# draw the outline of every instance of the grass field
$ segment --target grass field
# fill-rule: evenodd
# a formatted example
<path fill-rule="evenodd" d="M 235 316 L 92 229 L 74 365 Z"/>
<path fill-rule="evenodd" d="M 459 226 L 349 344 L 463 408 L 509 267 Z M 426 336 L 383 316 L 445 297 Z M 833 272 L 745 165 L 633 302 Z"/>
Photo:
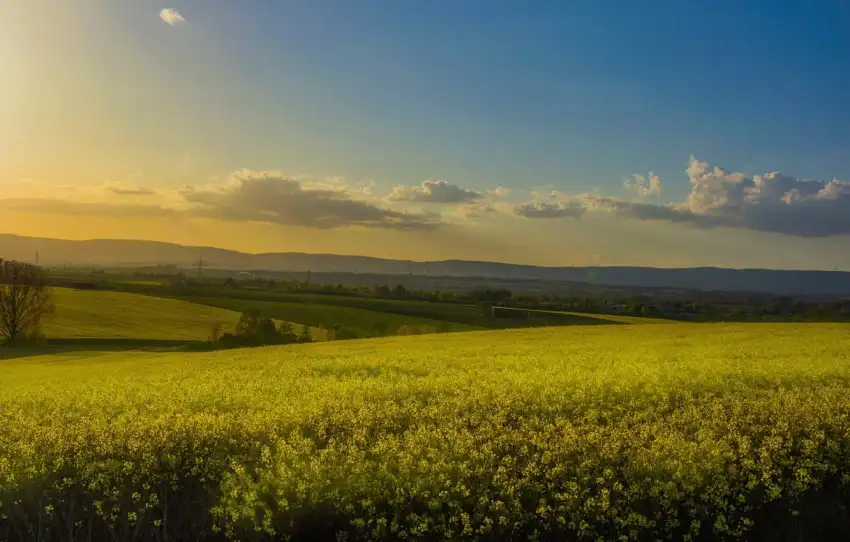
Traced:
<path fill-rule="evenodd" d="M 483 328 L 464 324 L 358 308 L 342 305 L 316 303 L 307 301 L 279 301 L 252 299 L 244 299 L 232 297 L 185 297 L 186 301 L 241 312 L 247 310 L 258 310 L 269 317 L 314 326 L 321 325 L 328 328 L 338 325 L 343 326 L 350 335 L 370 337 L 376 333 L 375 328 L 376 324 L 384 324 L 387 334 L 394 334 L 402 326 L 429 326 L 440 331 L 469 331 Z"/>
<path fill-rule="evenodd" d="M 208 353 L 133 353 L 37 357 L 0 363 L 0 539 L 26 539 L 25 526 L 37 524 L 41 539 L 106 538 L 196 539 L 199 533 L 255 540 L 292 535 L 297 539 L 380 538 L 630 540 L 672 539 L 833 540 L 846 535 L 847 476 L 850 448 L 850 327 L 830 324 L 671 324 L 549 328 L 378 339 Z"/>
<path fill-rule="evenodd" d="M 209 337 L 210 327 L 214 322 L 219 322 L 227 329 L 231 329 L 239 319 L 239 312 L 176 300 L 119 292 L 80 290 L 54 288 L 56 313 L 44 325 L 45 334 L 52 339 L 68 339 L 99 338 L 203 340 Z"/>

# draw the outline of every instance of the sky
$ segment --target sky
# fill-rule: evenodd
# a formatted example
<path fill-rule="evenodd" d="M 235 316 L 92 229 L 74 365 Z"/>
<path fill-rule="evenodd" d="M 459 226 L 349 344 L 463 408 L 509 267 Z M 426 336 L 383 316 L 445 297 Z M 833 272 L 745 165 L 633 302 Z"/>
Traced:
<path fill-rule="evenodd" d="M 136 238 L 242 250 L 353 254 L 406 259 L 471 259 L 547 265 L 620 265 L 850 269 L 850 4 L 843 1 L 576 1 L 430 0 L 426 2 L 319 0 L 14 0 L 0 3 L 0 232 L 71 239 Z"/>

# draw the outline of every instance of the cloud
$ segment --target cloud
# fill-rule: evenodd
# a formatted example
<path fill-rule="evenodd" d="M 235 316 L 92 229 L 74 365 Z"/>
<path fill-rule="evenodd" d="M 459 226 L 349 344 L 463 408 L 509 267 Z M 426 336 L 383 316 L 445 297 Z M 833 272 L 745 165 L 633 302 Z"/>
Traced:
<path fill-rule="evenodd" d="M 660 195 L 661 191 L 661 181 L 659 176 L 650 171 L 647 177 L 640 174 L 632 174 L 629 178 L 624 181 L 624 186 L 630 190 L 636 191 L 640 197 L 645 197 L 651 195 Z"/>
<path fill-rule="evenodd" d="M 472 201 L 481 198 L 481 194 L 475 191 L 463 189 L 456 185 L 444 180 L 427 180 L 417 187 L 409 187 L 399 186 L 395 187 L 390 195 L 387 199 L 391 201 L 405 201 L 425 203 L 459 203 Z"/>
<path fill-rule="evenodd" d="M 504 198 L 510 195 L 511 191 L 510 189 L 501 186 L 497 186 L 497 187 L 491 190 L 487 191 L 487 194 L 496 198 Z"/>
<path fill-rule="evenodd" d="M 481 204 L 475 203 L 473 204 L 466 204 L 457 207 L 457 214 L 466 219 L 473 219 L 498 214 L 499 211 L 491 204 L 487 203 Z"/>
<path fill-rule="evenodd" d="M 701 228 L 727 227 L 777 233 L 806 238 L 837 236 L 850 234 L 850 182 L 838 180 L 824 181 L 794 178 L 777 171 L 753 176 L 714 167 L 691 156 L 686 171 L 692 189 L 685 200 L 664 205 L 624 200 L 592 193 L 568 196 L 554 191 L 547 195 L 535 192 L 533 201 L 514 206 L 514 214 L 529 218 L 542 218 L 579 217 L 586 212 L 606 213 L 643 221 L 659 221 Z M 660 193 L 660 179 L 651 172 L 647 177 L 633 174 L 625 183 L 626 187 L 637 191 L 640 196 Z"/>
<path fill-rule="evenodd" d="M 118 184 L 91 187 L 87 190 L 79 190 L 67 197 L 57 197 L 52 194 L 38 194 L 31 197 L 0 197 L 0 210 L 77 216 L 198 217 L 230 221 L 260 222 L 323 229 L 356 226 L 360 227 L 402 230 L 430 230 L 445 225 L 438 214 L 384 208 L 367 199 L 368 195 L 358 192 L 358 197 L 353 196 L 350 189 L 339 182 L 330 183 L 336 188 L 328 188 L 328 183 L 308 185 L 277 172 L 258 172 L 244 170 L 233 173 L 224 183 L 201 186 L 188 185 L 178 190 L 161 190 L 157 191 Z M 126 203 L 126 196 L 147 196 L 149 204 Z"/>
<path fill-rule="evenodd" d="M 441 223 L 437 216 L 429 213 L 412 213 L 382 208 L 369 202 L 352 198 L 347 191 L 322 188 L 305 188 L 300 181 L 275 172 L 257 172 L 246 170 L 232 174 L 225 186 L 202 188 L 189 187 L 181 191 L 182 198 L 193 206 L 193 212 L 205 217 L 235 221 L 252 221 L 286 225 L 293 225 L 324 229 L 351 226 L 405 230 L 423 230 L 438 227 Z"/>
<path fill-rule="evenodd" d="M 159 15 L 161 19 L 169 25 L 176 26 L 186 22 L 185 17 L 177 10 L 173 8 L 165 8 L 160 11 Z"/>
<path fill-rule="evenodd" d="M 139 187 L 138 188 L 119 186 L 110 186 L 105 189 L 110 192 L 116 195 L 123 196 L 144 196 L 155 195 L 156 191 L 149 189 Z"/>
<path fill-rule="evenodd" d="M 220 220 L 261 222 L 321 229 L 355 227 L 406 230 L 429 230 L 452 224 L 470 224 L 506 215 L 534 219 L 580 218 L 587 213 L 608 214 L 633 220 L 663 222 L 689 227 L 706 228 L 724 227 L 776 233 L 808 238 L 850 235 L 850 182 L 834 179 L 830 181 L 799 179 L 775 171 L 756 176 L 727 171 L 691 157 L 685 171 L 691 191 L 681 200 L 666 205 L 607 196 L 596 191 L 573 195 L 551 190 L 521 192 L 500 200 L 493 191 L 479 193 L 442 181 L 427 181 L 414 188 L 397 187 L 388 198 L 370 195 L 369 185 L 349 184 L 342 178 L 305 181 L 274 172 L 237 171 L 221 184 L 187 186 L 180 190 L 140 188 L 137 184 L 118 182 L 63 191 L 29 182 L 26 189 L 17 189 L 0 198 L 0 210 L 78 215 L 207 217 Z M 652 173 L 632 176 L 626 184 L 640 195 L 658 194 L 661 181 Z M 444 203 L 440 214 L 427 212 L 416 206 L 421 203 Z"/>
<path fill-rule="evenodd" d="M 97 202 L 51 199 L 49 198 L 32 197 L 34 198 L 6 198 L 0 199 L 0 208 L 10 212 L 26 212 L 73 216 L 106 216 L 151 218 L 160 217 L 173 217 L 178 215 L 180 211 L 155 204 L 120 204 L 105 202 Z"/>
<path fill-rule="evenodd" d="M 826 237 L 850 234 L 850 182 L 838 180 L 825 181 L 793 178 L 777 171 L 753 176 L 714 167 L 691 156 L 686 171 L 692 189 L 685 200 L 664 205 L 623 201 L 608 197 L 589 195 L 576 197 L 583 207 L 591 211 L 601 211 L 646 221 L 665 221 L 704 228 L 723 227 L 778 233 L 805 238 Z M 642 184 L 635 182 L 637 186 L 652 187 L 651 182 Z"/>
<path fill-rule="evenodd" d="M 514 214 L 527 218 L 560 218 L 564 217 L 579 218 L 588 210 L 580 200 L 567 197 L 562 199 L 536 200 L 514 206 Z"/>

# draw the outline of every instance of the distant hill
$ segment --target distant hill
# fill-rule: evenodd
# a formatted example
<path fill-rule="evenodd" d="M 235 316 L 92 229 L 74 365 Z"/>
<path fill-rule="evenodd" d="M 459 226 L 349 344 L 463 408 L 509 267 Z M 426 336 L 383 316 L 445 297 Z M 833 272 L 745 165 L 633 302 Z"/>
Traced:
<path fill-rule="evenodd" d="M 675 269 L 638 267 L 544 267 L 491 262 L 455 260 L 419 262 L 333 254 L 277 253 L 251 254 L 211 247 L 196 247 L 160 242 L 133 240 L 100 240 L 73 241 L 0 234 L 0 257 L 34 262 L 37 251 L 42 265 L 148 266 L 153 265 L 173 265 L 186 268 L 191 267 L 202 257 L 212 268 L 250 270 L 335 272 L 462 277 L 581 282 L 600 285 L 651 288 L 672 288 L 770 293 L 781 295 L 831 295 L 850 296 L 850 273 L 831 271 L 797 271 L 756 269 L 688 268 Z"/>

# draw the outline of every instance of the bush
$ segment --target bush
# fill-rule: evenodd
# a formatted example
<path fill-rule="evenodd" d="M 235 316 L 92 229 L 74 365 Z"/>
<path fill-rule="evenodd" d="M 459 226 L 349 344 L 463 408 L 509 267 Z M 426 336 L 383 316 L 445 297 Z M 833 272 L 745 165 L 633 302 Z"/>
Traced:
<path fill-rule="evenodd" d="M 292 324 L 283 321 L 278 329 L 275 325 L 274 321 L 257 311 L 247 311 L 242 313 L 238 322 L 234 333 L 221 333 L 221 324 L 215 324 L 211 327 L 209 344 L 216 348 L 225 349 L 242 347 L 289 344 L 297 342 L 303 342 L 303 340 L 295 334 Z"/>

